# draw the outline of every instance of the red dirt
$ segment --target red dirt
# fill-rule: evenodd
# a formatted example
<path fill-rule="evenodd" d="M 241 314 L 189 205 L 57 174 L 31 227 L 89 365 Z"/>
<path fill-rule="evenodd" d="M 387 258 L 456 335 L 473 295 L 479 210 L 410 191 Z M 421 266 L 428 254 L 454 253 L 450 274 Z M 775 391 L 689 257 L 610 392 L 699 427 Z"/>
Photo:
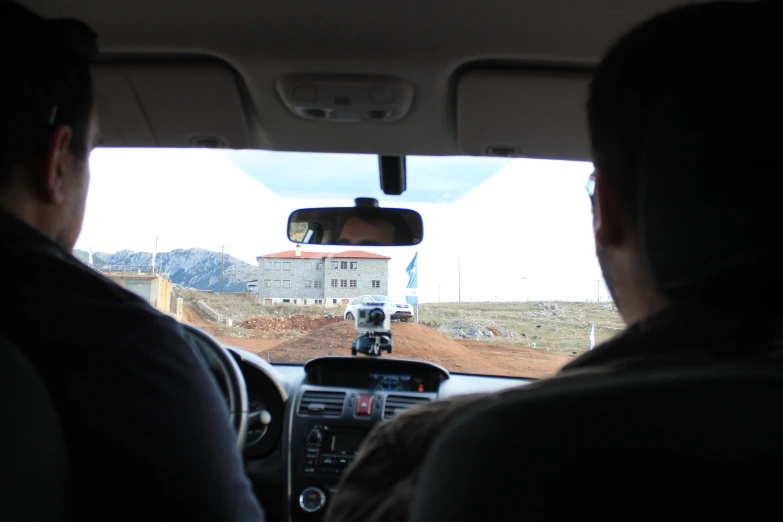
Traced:
<path fill-rule="evenodd" d="M 218 328 L 214 323 L 207 322 L 196 307 L 186 304 L 183 308 L 183 314 L 182 321 L 197 327 L 213 336 L 217 334 Z"/>
<path fill-rule="evenodd" d="M 270 349 L 279 345 L 285 341 L 285 339 L 271 339 L 249 338 L 241 338 L 226 336 L 214 336 L 222 345 L 243 349 L 257 353 Z"/>
<path fill-rule="evenodd" d="M 543 353 L 535 349 L 510 345 L 490 344 L 474 341 L 460 341 L 452 339 L 426 326 L 413 323 L 393 323 L 393 353 L 390 357 L 430 361 L 441 365 L 453 372 L 522 377 L 545 377 L 553 374 L 574 358 L 567 355 Z M 348 355 L 356 333 L 352 322 L 342 321 L 322 328 L 311 334 L 281 344 L 265 351 L 264 357 L 273 362 L 285 362 L 302 363 L 312 358 L 327 355 Z"/>
<path fill-rule="evenodd" d="M 219 331 L 218 326 L 214 323 L 209 322 L 203 318 L 198 309 L 190 305 L 185 305 L 183 309 L 183 322 L 193 325 L 209 334 L 222 344 L 256 352 L 262 351 L 276 346 L 285 341 L 283 339 L 239 338 L 219 335 Z"/>
<path fill-rule="evenodd" d="M 238 324 L 239 327 L 252 330 L 255 335 L 267 337 L 271 334 L 288 334 L 293 331 L 303 334 L 307 334 L 333 323 L 343 321 L 342 317 L 322 317 L 310 315 L 290 315 L 292 316 L 280 317 L 257 316 Z"/>
<path fill-rule="evenodd" d="M 454 340 L 426 326 L 413 323 L 393 323 L 393 353 L 391 357 L 435 362 L 453 372 L 505 376 L 538 378 L 553 375 L 574 356 L 547 353 L 533 348 L 466 340 Z M 195 307 L 186 304 L 183 314 L 183 321 L 195 325 L 212 335 L 221 343 L 259 353 L 263 352 L 263 357 L 271 362 L 301 364 L 312 358 L 329 355 L 349 355 L 351 344 L 357 335 L 353 322 L 335 318 L 301 315 L 282 317 L 258 316 L 240 324 L 250 332 L 251 338 L 228 337 L 219 335 L 217 325 L 206 321 Z M 299 338 L 287 341 L 280 338 L 293 332 L 304 334 Z M 385 352 L 382 357 L 390 357 Z"/>

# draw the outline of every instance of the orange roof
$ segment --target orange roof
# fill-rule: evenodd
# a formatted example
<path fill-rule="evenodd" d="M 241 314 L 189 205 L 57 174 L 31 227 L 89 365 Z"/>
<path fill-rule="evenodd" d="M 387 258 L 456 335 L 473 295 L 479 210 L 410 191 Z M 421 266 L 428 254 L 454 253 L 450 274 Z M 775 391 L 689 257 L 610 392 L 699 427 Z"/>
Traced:
<path fill-rule="evenodd" d="M 338 258 L 381 259 L 390 259 L 390 257 L 357 250 L 350 250 L 338 253 L 308 252 L 302 251 L 301 256 L 297 256 L 295 250 L 289 250 L 287 251 L 258 256 L 258 259 L 264 258 L 265 259 L 273 258 L 294 259 L 298 257 L 309 259 Z"/>
<path fill-rule="evenodd" d="M 310 259 L 320 259 L 326 256 L 327 254 L 315 252 L 308 252 L 302 251 L 301 256 L 297 256 L 295 250 L 289 250 L 287 251 L 270 254 L 258 256 L 258 258 L 296 258 L 298 257 Z"/>
<path fill-rule="evenodd" d="M 349 258 L 381 259 L 390 259 L 390 257 L 371 253 L 358 250 L 350 250 L 342 252 L 335 254 L 327 254 L 326 257 Z"/>

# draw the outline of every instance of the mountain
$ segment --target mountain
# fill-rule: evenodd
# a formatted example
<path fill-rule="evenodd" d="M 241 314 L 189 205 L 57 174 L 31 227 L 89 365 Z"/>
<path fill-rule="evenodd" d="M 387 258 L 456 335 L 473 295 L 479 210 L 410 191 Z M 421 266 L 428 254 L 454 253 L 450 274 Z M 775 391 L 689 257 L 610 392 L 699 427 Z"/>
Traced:
<path fill-rule="evenodd" d="M 156 266 L 171 279 L 173 283 L 201 290 L 220 290 L 221 253 L 203 249 L 193 248 L 191 249 L 178 249 L 167 252 L 161 252 L 156 255 Z M 257 267 L 229 255 L 225 255 L 224 264 L 223 290 L 227 292 L 246 291 L 246 281 L 257 278 Z M 123 250 L 115 253 L 93 252 L 93 264 L 100 268 L 100 265 L 123 265 L 149 267 L 152 263 L 152 252 L 136 252 L 129 250 Z M 89 256 L 88 252 L 74 249 L 73 255 L 86 264 Z"/>

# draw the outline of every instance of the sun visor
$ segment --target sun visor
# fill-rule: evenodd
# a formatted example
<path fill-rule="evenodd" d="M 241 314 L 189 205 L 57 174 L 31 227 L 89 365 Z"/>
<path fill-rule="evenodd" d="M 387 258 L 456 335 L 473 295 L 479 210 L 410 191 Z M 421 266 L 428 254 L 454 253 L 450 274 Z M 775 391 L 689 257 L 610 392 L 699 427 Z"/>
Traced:
<path fill-rule="evenodd" d="M 586 129 L 585 105 L 588 85 L 591 75 L 583 73 L 559 73 L 523 70 L 484 69 L 468 71 L 461 75 L 457 84 L 457 125 L 459 146 L 462 153 L 470 155 L 497 155 L 569 160 L 590 160 L 590 150 Z"/>
<path fill-rule="evenodd" d="M 92 69 L 103 137 L 105 146 L 134 147 L 217 147 L 244 148 L 249 147 L 249 132 L 235 73 L 227 66 L 218 62 L 198 63 L 134 63 L 123 64 L 95 64 Z"/>

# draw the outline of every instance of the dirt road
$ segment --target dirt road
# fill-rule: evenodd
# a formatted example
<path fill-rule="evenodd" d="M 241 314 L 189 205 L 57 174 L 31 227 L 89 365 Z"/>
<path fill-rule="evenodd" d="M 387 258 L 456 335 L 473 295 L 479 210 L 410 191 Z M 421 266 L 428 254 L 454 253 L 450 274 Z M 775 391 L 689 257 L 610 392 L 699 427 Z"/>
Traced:
<path fill-rule="evenodd" d="M 505 376 L 539 378 L 551 375 L 574 358 L 568 355 L 548 353 L 540 349 L 500 344 L 492 344 L 476 341 L 454 340 L 424 325 L 412 323 L 393 323 L 393 357 L 435 362 L 453 372 Z M 312 358 L 328 355 L 349 355 L 351 344 L 355 338 L 356 331 L 352 322 L 339 320 L 324 320 L 325 326 L 314 325 L 320 318 L 297 316 L 282 318 L 261 317 L 248 322 L 250 338 L 221 335 L 219 327 L 203 318 L 197 308 L 186 304 L 183 314 L 183 320 L 204 330 L 224 344 L 263 354 L 264 358 L 272 362 L 301 364 Z M 294 334 L 300 330 L 308 333 L 292 340 L 273 338 Z"/>
<path fill-rule="evenodd" d="M 185 305 L 183 309 L 183 322 L 193 325 L 206 332 L 224 345 L 231 346 L 255 352 L 263 351 L 274 347 L 284 342 L 284 339 L 241 338 L 221 335 L 217 325 L 204 319 L 199 310 L 191 305 Z"/>
<path fill-rule="evenodd" d="M 392 357 L 429 361 L 439 364 L 453 372 L 521 377 L 545 377 L 553 374 L 574 357 L 566 355 L 545 353 L 531 348 L 498 344 L 487 344 L 476 341 L 457 341 L 423 325 L 412 323 L 392 323 L 394 345 Z M 312 358 L 327 355 L 348 355 L 356 332 L 351 322 L 340 322 L 325 327 L 310 334 L 281 344 L 265 351 L 264 357 L 274 362 L 287 362 L 302 363 Z"/>

